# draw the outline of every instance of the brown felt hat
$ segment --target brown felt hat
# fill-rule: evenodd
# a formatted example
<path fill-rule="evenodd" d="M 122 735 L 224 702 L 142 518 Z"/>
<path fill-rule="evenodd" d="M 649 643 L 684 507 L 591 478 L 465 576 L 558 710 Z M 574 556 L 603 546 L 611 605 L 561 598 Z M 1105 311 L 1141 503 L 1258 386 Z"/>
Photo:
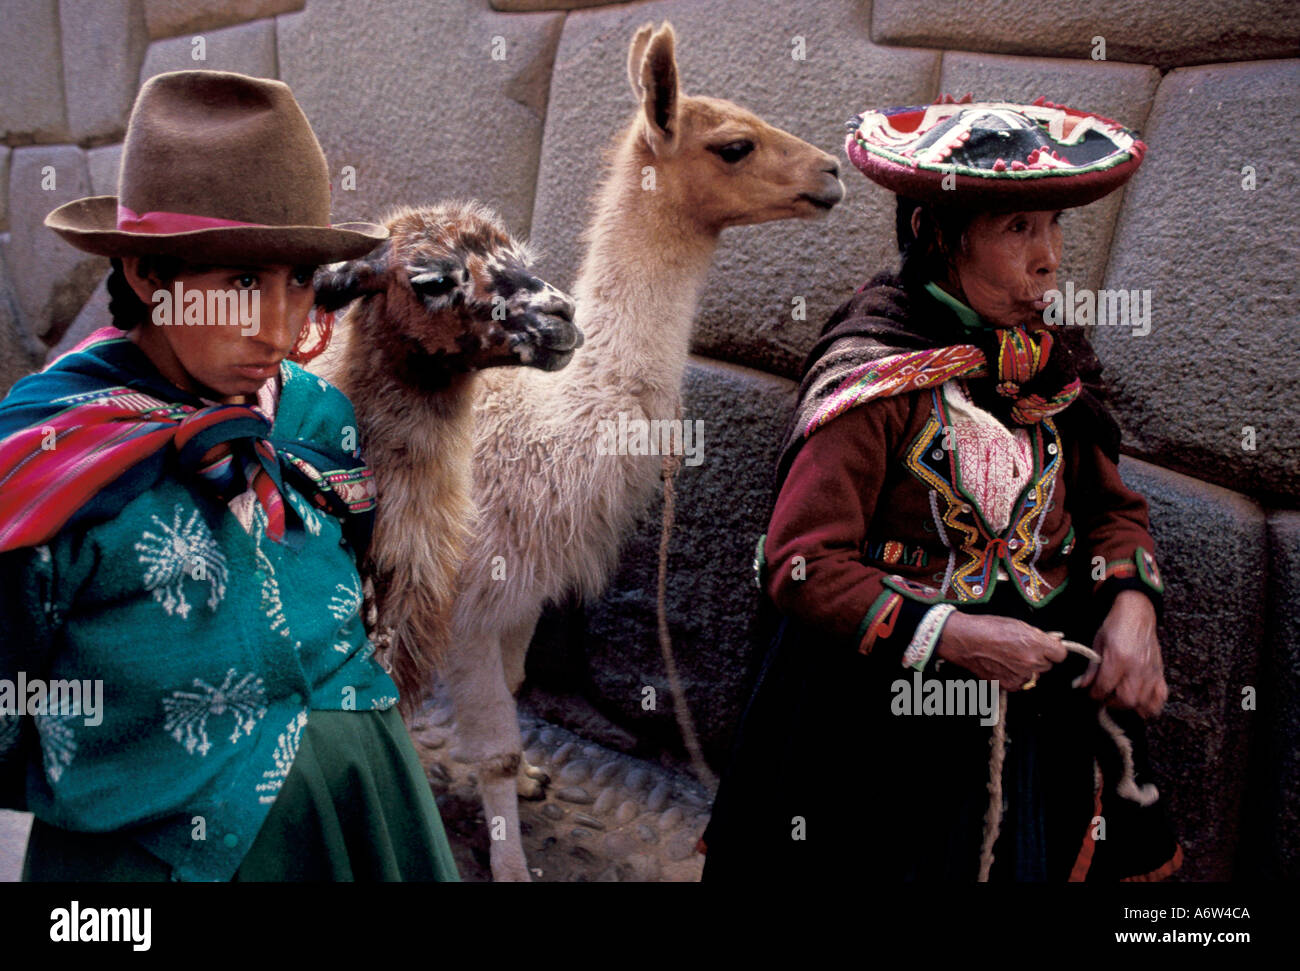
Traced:
<path fill-rule="evenodd" d="M 388 237 L 385 227 L 369 223 L 330 224 L 330 180 L 325 156 L 306 118 L 288 86 L 279 81 L 215 71 L 179 71 L 154 76 L 141 87 L 131 114 L 123 148 L 117 196 L 87 197 L 67 203 L 48 214 L 44 223 L 78 249 L 105 256 L 173 255 L 194 263 L 241 265 L 247 263 L 325 263 L 362 256 Z"/>

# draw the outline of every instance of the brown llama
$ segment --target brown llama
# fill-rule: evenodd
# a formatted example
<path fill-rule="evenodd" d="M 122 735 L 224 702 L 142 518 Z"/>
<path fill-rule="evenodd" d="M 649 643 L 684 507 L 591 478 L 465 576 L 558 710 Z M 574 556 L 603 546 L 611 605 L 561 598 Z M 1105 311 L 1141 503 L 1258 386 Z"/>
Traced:
<path fill-rule="evenodd" d="M 382 658 L 401 690 L 403 713 L 409 715 L 428 686 L 436 660 L 446 651 L 450 611 L 459 564 L 473 528 L 475 513 L 471 492 L 473 389 L 480 369 L 518 364 L 550 372 L 565 367 L 582 341 L 571 298 L 532 274 L 528 249 L 510 236 L 494 214 L 477 203 L 445 202 L 434 206 L 398 209 L 386 219 L 390 240 L 365 258 L 323 268 L 316 275 L 317 305 L 328 311 L 353 303 L 338 323 L 328 351 L 310 367 L 347 393 L 355 408 L 361 454 L 375 470 L 379 505 L 364 574 L 371 584 Z"/>
<path fill-rule="evenodd" d="M 585 237 L 587 248 L 575 288 L 578 318 L 587 341 L 568 369 L 554 374 L 522 369 L 494 371 L 481 377 L 475 404 L 474 501 L 481 514 L 467 551 L 453 612 L 446 679 L 456 718 L 454 758 L 474 765 L 489 828 L 506 836 L 491 840 L 491 867 L 495 880 L 529 880 L 519 829 L 517 796 L 539 794 L 538 771 L 524 763 L 514 694 L 523 681 L 525 653 L 544 605 L 575 592 L 588 598 L 600 594 L 615 564 L 621 540 L 659 482 L 659 457 L 609 454 L 597 445 L 603 420 L 677 420 L 695 308 L 722 230 L 729 226 L 825 215 L 843 196 L 836 159 L 728 101 L 680 94 L 672 28 L 666 22 L 656 31 L 648 24 L 637 32 L 629 50 L 628 73 L 639 108 L 616 140 Z M 653 191 L 643 187 L 647 166 L 656 174 Z"/>

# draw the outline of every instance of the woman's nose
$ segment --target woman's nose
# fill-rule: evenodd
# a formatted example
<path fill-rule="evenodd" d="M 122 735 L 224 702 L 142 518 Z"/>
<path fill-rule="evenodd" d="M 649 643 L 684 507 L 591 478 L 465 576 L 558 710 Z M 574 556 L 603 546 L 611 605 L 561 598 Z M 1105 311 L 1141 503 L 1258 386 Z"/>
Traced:
<path fill-rule="evenodd" d="M 1032 261 L 1031 270 L 1036 273 L 1041 274 L 1055 273 L 1059 267 L 1062 255 L 1061 251 L 1062 247 L 1049 235 L 1044 235 L 1037 238 L 1031 257 Z"/>
<path fill-rule="evenodd" d="M 258 331 L 256 336 L 261 342 L 274 348 L 276 352 L 282 355 L 288 354 L 296 341 L 298 329 L 292 320 L 289 289 L 288 285 L 270 284 L 262 286 L 260 296 L 260 315 Z"/>

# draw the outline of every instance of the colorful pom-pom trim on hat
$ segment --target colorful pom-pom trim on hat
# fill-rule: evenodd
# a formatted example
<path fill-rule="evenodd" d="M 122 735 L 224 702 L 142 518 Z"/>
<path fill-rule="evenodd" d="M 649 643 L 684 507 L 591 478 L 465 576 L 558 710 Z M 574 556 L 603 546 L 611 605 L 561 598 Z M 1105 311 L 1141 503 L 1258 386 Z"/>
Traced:
<path fill-rule="evenodd" d="M 970 101 L 969 95 L 957 102 L 947 95 L 934 105 L 870 110 L 850 120 L 846 148 L 849 159 L 870 179 L 903 196 L 925 202 L 983 209 L 1054 209 L 1085 205 L 1124 185 L 1141 163 L 1146 147 L 1136 134 L 1113 120 L 1040 99 L 1031 104 Z"/>

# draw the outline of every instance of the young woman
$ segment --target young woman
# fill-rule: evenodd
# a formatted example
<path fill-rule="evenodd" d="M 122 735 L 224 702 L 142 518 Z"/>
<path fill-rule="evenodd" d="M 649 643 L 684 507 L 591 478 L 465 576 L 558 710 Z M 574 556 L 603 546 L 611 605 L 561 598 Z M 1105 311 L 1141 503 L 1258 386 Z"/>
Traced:
<path fill-rule="evenodd" d="M 80 199 L 51 213 L 46 224 L 77 248 L 112 257 L 112 322 L 45 369 L 18 382 L 0 405 L 0 680 L 26 687 L 16 705 L 0 709 L 0 804 L 36 814 L 23 872 L 26 880 L 454 880 L 459 878 L 429 786 L 396 708 L 397 688 L 376 661 L 362 622 L 358 561 L 368 541 L 375 500 L 371 473 L 358 452 L 354 412 L 344 394 L 289 360 L 313 306 L 312 273 L 317 264 L 360 256 L 385 240 L 382 226 L 329 224 L 329 176 L 321 148 L 287 85 L 235 74 L 188 70 L 154 77 L 140 91 L 125 138 L 118 197 Z"/>
<path fill-rule="evenodd" d="M 1060 210 L 1087 203 L 1122 185 L 1140 163 L 1145 146 L 1115 122 L 1054 105 L 948 104 L 867 113 L 854 121 L 847 152 L 867 176 L 897 193 L 901 272 L 879 274 L 833 315 L 810 354 L 778 469 L 778 496 L 760 552 L 760 579 L 780 623 L 706 831 L 706 880 L 873 878 L 888 881 L 1035 881 L 1157 879 L 1177 868 L 1182 854 L 1163 819 L 1156 787 L 1147 784 L 1142 718 L 1158 714 L 1167 696 L 1155 626 L 1162 593 L 1144 499 L 1125 486 L 1117 471 L 1119 430 L 1098 397 L 1099 365 L 1080 334 L 1044 323 L 1064 245 Z M 1005 762 L 990 764 L 990 740 L 999 717 L 1005 717 Z M 1062 635 L 1099 653 L 1100 665 L 1067 651 Z"/>

